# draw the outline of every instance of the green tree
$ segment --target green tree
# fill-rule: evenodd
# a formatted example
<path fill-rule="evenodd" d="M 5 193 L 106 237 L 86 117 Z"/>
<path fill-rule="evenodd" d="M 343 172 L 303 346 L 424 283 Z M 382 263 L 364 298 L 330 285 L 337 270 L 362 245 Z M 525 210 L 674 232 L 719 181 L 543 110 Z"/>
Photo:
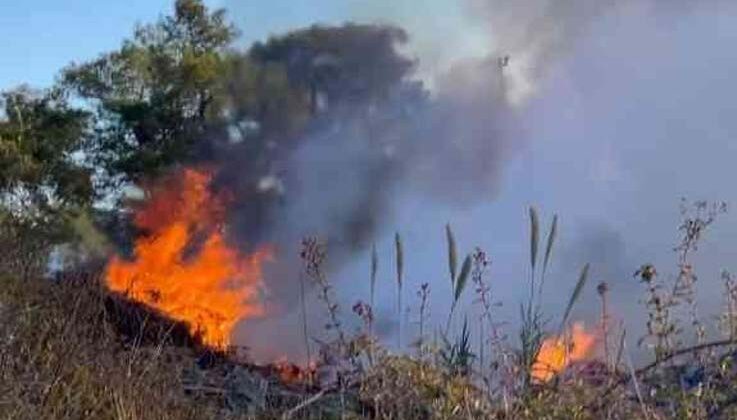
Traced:
<path fill-rule="evenodd" d="M 88 128 L 90 114 L 84 111 L 72 108 L 58 90 L 44 93 L 32 92 L 24 87 L 1 94 L 0 99 L 0 193 L 4 210 L 13 212 L 17 216 L 33 217 L 45 215 L 49 212 L 75 206 L 83 206 L 89 203 L 93 197 L 90 169 L 85 166 L 81 155 L 75 153 L 81 150 Z"/>
<path fill-rule="evenodd" d="M 22 277 L 38 275 L 45 270 L 50 251 L 54 245 L 67 242 L 74 238 L 74 221 L 80 226 L 86 209 L 93 199 L 92 172 L 85 164 L 83 157 L 79 152 L 88 131 L 90 115 L 86 112 L 71 108 L 59 91 L 33 92 L 25 87 L 2 93 L 0 97 L 0 271 L 11 272 Z"/>
<path fill-rule="evenodd" d="M 418 87 L 407 81 L 415 63 L 399 54 L 396 47 L 407 39 L 403 30 L 388 26 L 347 24 L 339 27 L 326 27 L 316 26 L 273 37 L 265 43 L 256 43 L 244 54 L 232 54 L 226 82 L 227 102 L 221 114 L 229 117 L 219 126 L 226 131 L 212 137 L 230 139 L 229 154 L 245 158 L 238 163 L 243 175 L 257 183 L 261 176 L 271 175 L 273 163 L 282 159 L 314 132 L 324 130 L 326 125 L 340 120 L 345 127 L 356 122 L 380 138 L 377 127 L 384 129 L 392 127 L 385 112 L 397 94 Z M 354 134 L 346 137 L 356 139 Z"/>
<path fill-rule="evenodd" d="M 220 117 L 223 81 L 228 71 L 227 49 L 236 32 L 226 23 L 223 10 L 211 12 L 198 0 L 177 0 L 173 16 L 164 17 L 154 24 L 138 27 L 132 39 L 125 41 L 120 50 L 104 55 L 95 61 L 70 67 L 63 72 L 63 85 L 74 92 L 95 109 L 98 121 L 96 139 L 90 152 L 112 180 L 137 182 L 146 177 L 156 175 L 176 163 L 195 159 L 210 124 Z"/>
<path fill-rule="evenodd" d="M 296 87 L 308 93 L 312 113 L 350 106 L 372 104 L 385 100 L 399 87 L 414 68 L 415 62 L 400 54 L 396 48 L 407 41 L 407 34 L 401 29 L 392 26 L 347 24 L 339 27 L 314 26 L 310 28 L 291 32 L 282 36 L 273 37 L 265 43 L 257 43 L 251 48 L 250 56 L 258 62 L 267 63 L 279 63 L 285 67 L 290 81 Z"/>
<path fill-rule="evenodd" d="M 120 49 L 90 62 L 71 66 L 63 72 L 62 84 L 81 98 L 94 110 L 97 118 L 95 140 L 88 151 L 106 172 L 108 180 L 138 183 L 144 178 L 156 176 L 176 164 L 207 161 L 217 153 L 246 152 L 248 171 L 253 179 L 267 175 L 272 163 L 312 126 L 317 114 L 335 116 L 346 110 L 366 110 L 391 96 L 415 65 L 397 52 L 397 45 L 406 41 L 406 33 L 394 27 L 369 25 L 347 25 L 339 27 L 314 27 L 289 33 L 255 45 L 243 54 L 230 47 L 237 32 L 227 22 L 223 10 L 209 11 L 200 0 L 176 0 L 173 16 L 164 17 L 154 24 L 139 27 Z"/>
<path fill-rule="evenodd" d="M 228 154 L 238 159 L 223 159 L 222 172 L 231 180 L 236 180 L 237 199 L 242 200 L 234 217 L 239 230 L 245 232 L 245 237 L 261 239 L 258 234 L 269 231 L 273 222 L 273 208 L 291 200 L 290 191 L 299 193 L 301 181 L 314 175 L 304 171 L 314 171 L 324 177 L 353 175 L 362 182 L 355 187 L 363 193 L 355 200 L 354 208 L 346 209 L 345 223 L 336 228 L 336 236 L 353 245 L 359 245 L 375 226 L 375 215 L 381 212 L 383 193 L 402 159 L 395 159 L 403 148 L 404 130 L 408 131 L 413 119 L 404 111 L 425 99 L 422 85 L 410 79 L 415 63 L 401 54 L 398 47 L 407 40 L 403 30 L 391 26 L 346 24 L 338 27 L 315 26 L 272 37 L 264 43 L 257 43 L 235 61 L 243 68 L 233 73 L 229 114 L 238 117 L 229 125 L 250 127 L 245 140 L 231 146 Z M 307 147 L 307 154 L 320 154 L 333 163 L 321 168 L 288 164 L 296 148 Z M 329 209 L 331 198 L 326 198 L 325 207 Z"/>

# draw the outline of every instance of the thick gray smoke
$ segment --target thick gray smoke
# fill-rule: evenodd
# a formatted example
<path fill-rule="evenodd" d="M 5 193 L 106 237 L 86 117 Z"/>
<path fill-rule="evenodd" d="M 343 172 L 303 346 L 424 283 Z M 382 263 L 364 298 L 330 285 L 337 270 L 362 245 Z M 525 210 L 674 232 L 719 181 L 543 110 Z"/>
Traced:
<path fill-rule="evenodd" d="M 627 55 L 620 50 L 637 44 L 637 37 L 608 41 L 607 36 L 624 36 L 622 27 L 651 36 L 655 30 L 640 30 L 641 21 L 630 17 L 648 15 L 647 25 L 663 21 L 663 32 L 676 31 L 668 24 L 695 10 L 707 14 L 726 3 L 718 0 L 695 3 L 686 1 L 484 0 L 434 2 L 434 6 L 460 10 L 455 32 L 473 31 L 471 38 L 449 32 L 447 44 L 437 39 L 434 17 L 419 11 L 415 17 L 416 1 L 372 1 L 370 7 L 356 7 L 357 18 L 393 23 L 410 28 L 410 45 L 406 52 L 420 59 L 419 75 L 431 88 L 429 104 L 412 117 L 410 129 L 379 149 L 370 146 L 370 139 L 356 129 L 351 141 L 335 141 L 352 130 L 318 132 L 305 139 L 285 163 L 287 186 L 293 188 L 291 199 L 272 215 L 277 222 L 275 234 L 281 244 L 292 247 L 285 255 L 296 258 L 299 237 L 307 232 L 332 237 L 338 263 L 334 271 L 351 276 L 340 280 L 347 288 L 365 290 L 367 274 L 364 258 L 354 261 L 356 253 L 395 230 L 394 213 L 417 212 L 410 217 L 397 217 L 423 226 L 401 226 L 415 246 L 409 258 L 432 267 L 415 269 L 408 277 L 433 282 L 444 267 L 436 262 L 443 253 L 442 235 L 422 235 L 425 230 L 441 227 L 446 220 L 427 215 L 448 214 L 437 210 L 450 204 L 469 209 L 467 218 L 477 220 L 488 217 L 469 210 L 496 197 L 512 164 L 538 137 L 538 168 L 526 167 L 514 172 L 515 178 L 508 190 L 515 190 L 515 183 L 542 181 L 532 171 L 556 177 L 555 181 L 543 183 L 560 196 L 545 195 L 533 187 L 528 195 L 508 199 L 515 209 L 495 215 L 497 221 L 513 218 L 528 202 L 544 200 L 547 209 L 561 212 L 573 234 L 564 230 L 560 264 L 551 273 L 551 282 L 567 280 L 555 289 L 567 291 L 583 262 L 593 263 L 594 282 L 612 280 L 615 303 L 625 312 L 638 304 L 636 283 L 628 283 L 635 265 L 651 261 L 653 246 L 669 251 L 671 235 L 659 225 L 651 235 L 660 236 L 660 242 L 636 234 L 637 227 L 601 223 L 612 207 L 619 209 L 622 220 L 631 220 L 636 208 L 644 218 L 655 207 L 643 191 L 636 201 L 616 187 L 639 191 L 637 185 L 665 185 L 650 182 L 658 171 L 671 166 L 666 160 L 646 165 L 636 154 L 637 146 L 629 143 L 629 154 L 640 163 L 626 174 L 635 178 L 624 183 L 616 181 L 622 169 L 600 157 L 619 153 L 614 139 L 600 141 L 601 131 L 585 124 L 598 116 L 575 109 L 575 98 L 563 87 L 550 93 L 548 84 L 560 66 L 570 66 L 573 54 L 608 63 L 606 47 L 620 48 L 612 53 L 621 62 L 637 67 L 639 60 L 648 61 L 643 50 Z M 280 329 L 271 324 L 245 326 L 244 333 L 271 331 L 274 342 L 291 347 L 299 346 L 299 312 L 278 319 Z M 496 248 L 498 261 L 510 257 L 508 264 L 524 265 L 524 218 L 520 218 L 518 232 L 493 224 L 495 242 L 523 244 L 513 249 Z M 593 64 L 572 77 L 579 77 L 588 94 L 599 89 L 599 75 L 613 84 L 631 68 L 598 68 Z M 544 144 L 547 124 L 559 136 L 592 136 L 585 144 Z M 296 283 L 292 275 L 282 275 L 287 302 L 296 298 Z M 434 310 L 442 317 L 447 300 L 441 287 L 435 286 Z M 460 238 L 483 236 L 478 227 L 471 221 L 460 226 Z M 500 285 L 497 290 L 502 297 L 517 298 L 518 287 Z M 494 265 L 495 275 L 508 280 L 521 273 Z M 595 317 L 595 294 L 582 309 L 587 316 Z M 608 100 L 592 94 L 596 111 L 606 113 L 610 109 L 598 106 Z M 388 274 L 392 259 L 386 245 L 381 259 Z M 572 109 L 577 128 L 569 128 L 564 109 Z M 578 171 L 583 168 L 595 170 L 596 183 Z M 387 287 L 380 300 L 393 302 L 393 288 Z M 553 293 L 553 304 L 562 306 L 565 293 Z M 407 195 L 422 203 L 419 207 L 405 207 Z M 625 112 L 622 120 L 636 119 L 645 128 L 647 116 L 634 118 Z M 599 43 L 581 53 L 581 47 L 593 38 Z M 618 196 L 630 197 L 629 204 L 611 203 Z M 553 122 L 537 112 L 547 112 L 562 120 Z M 666 116 L 653 112 L 650 119 L 667 122 Z M 321 312 L 317 303 L 312 302 L 310 312 L 315 316 Z M 614 124 L 600 129 L 616 132 L 622 128 Z M 455 41 L 476 43 L 473 47 L 459 46 Z M 435 247 L 420 243 L 434 237 Z M 631 136 L 643 136 L 634 128 L 627 132 Z M 597 198 L 605 200 L 599 205 L 586 202 Z M 602 183 L 613 191 L 597 191 Z M 609 88 L 610 99 L 621 97 Z M 616 152 L 601 153 L 608 145 Z M 720 188 L 712 188 L 704 193 L 718 193 Z M 662 197 L 676 203 L 678 196 Z M 619 86 L 619 93 L 626 93 L 627 86 Z M 508 302 L 514 314 L 516 308 L 514 301 Z M 565 190 L 565 184 L 580 190 Z M 393 164 L 386 168 L 387 156 Z M 646 223 L 639 228 L 652 228 Z"/>
<path fill-rule="evenodd" d="M 433 92 L 425 90 L 412 72 L 395 85 L 387 97 L 366 107 L 364 103 L 326 102 L 327 116 L 318 115 L 315 122 L 304 134 L 293 140 L 294 147 L 282 150 L 272 162 L 268 179 L 256 180 L 270 185 L 261 197 L 253 188 L 254 176 L 247 164 L 254 161 L 251 150 L 244 148 L 244 155 L 222 156 L 223 171 L 219 181 L 235 194 L 237 206 L 231 208 L 235 235 L 241 243 L 253 241 L 274 243 L 278 250 L 278 261 L 267 269 L 267 280 L 271 304 L 279 314 L 277 322 L 298 325 L 289 313 L 297 306 L 299 295 L 300 262 L 298 256 L 301 239 L 309 235 L 316 235 L 328 241 L 328 274 L 336 273 L 379 238 L 389 223 L 398 197 L 409 194 L 422 194 L 430 207 L 439 203 L 465 206 L 496 195 L 503 165 L 516 147 L 515 112 L 506 99 L 504 92 L 504 69 L 495 57 L 455 67 L 436 80 Z M 257 330 L 279 331 L 267 319 L 265 326 L 248 326 Z M 299 339 L 289 327 L 290 339 Z M 333 58 L 320 56 L 321 61 L 330 62 Z M 260 349 L 267 354 L 273 354 L 272 349 Z"/>
<path fill-rule="evenodd" d="M 241 153 L 221 155 L 222 171 L 219 182 L 234 193 L 236 205 L 231 209 L 235 235 L 241 243 L 275 242 L 289 258 L 295 255 L 294 248 L 305 235 L 320 235 L 330 243 L 332 271 L 349 261 L 356 251 L 365 250 L 374 242 L 379 228 L 387 223 L 397 195 L 418 192 L 425 195 L 429 203 L 449 203 L 465 205 L 493 196 L 498 189 L 502 165 L 511 156 L 520 135 L 515 113 L 504 96 L 504 68 L 496 58 L 467 62 L 452 68 L 434 81 L 434 91 L 425 89 L 416 72 L 409 71 L 399 80 L 386 82 L 389 93 L 378 100 L 359 94 L 364 83 L 383 84 L 370 80 L 385 72 L 389 78 L 402 64 L 389 57 L 385 66 L 363 59 L 366 66 L 375 66 L 363 71 L 365 80 L 351 81 L 351 67 L 337 78 L 336 87 L 316 88 L 314 121 L 296 138 L 259 139 L 253 148 L 244 140 Z M 287 75 L 294 80 L 309 78 L 317 63 L 360 61 L 361 50 L 344 52 L 345 56 L 319 52 L 314 59 L 304 60 L 305 54 L 316 54 L 307 47 L 290 45 L 278 58 L 287 63 Z M 257 46 L 251 52 L 256 59 L 268 61 L 280 49 Z M 251 93 L 234 82 L 233 103 L 247 102 L 239 96 Z M 270 152 L 268 142 L 291 144 L 272 147 L 276 152 Z M 385 30 L 379 25 L 374 35 L 379 40 Z M 295 277 L 283 271 L 279 279 Z M 402 48 L 400 35 L 393 49 Z M 307 64 L 290 65 L 301 60 Z M 293 288 L 285 287 L 291 297 Z M 412 64 L 414 57 L 403 59 Z M 355 49 L 368 42 L 364 39 Z"/>
<path fill-rule="evenodd" d="M 488 63 L 480 63 L 477 67 L 458 68 L 438 83 L 438 91 L 415 112 L 399 132 L 382 133 L 385 143 L 377 147 L 370 132 L 366 132 L 363 119 L 345 119 L 325 130 L 321 130 L 299 140 L 300 145 L 282 162 L 284 193 L 283 201 L 274 206 L 270 214 L 271 227 L 265 236 L 279 247 L 281 261 L 271 266 L 268 272 L 268 282 L 272 301 L 280 310 L 296 308 L 300 263 L 297 257 L 301 238 L 310 235 L 317 235 L 328 240 L 328 273 L 336 273 L 356 256 L 363 256 L 391 219 L 394 203 L 399 195 L 411 193 L 423 194 L 430 207 L 440 202 L 464 206 L 492 196 L 497 192 L 504 161 L 511 156 L 513 148 L 513 113 L 499 90 L 502 75 L 495 65 L 490 65 L 491 73 L 486 73 Z M 277 322 L 292 326 L 299 325 L 298 313 L 282 314 Z M 311 302 L 310 307 L 322 307 L 319 302 Z M 294 333 L 294 328 L 283 328 L 279 330 Z M 267 322 L 267 330 L 274 331 L 273 325 Z M 273 354 L 270 349 L 264 349 L 265 354 Z M 287 341 L 300 338 L 292 336 Z"/>

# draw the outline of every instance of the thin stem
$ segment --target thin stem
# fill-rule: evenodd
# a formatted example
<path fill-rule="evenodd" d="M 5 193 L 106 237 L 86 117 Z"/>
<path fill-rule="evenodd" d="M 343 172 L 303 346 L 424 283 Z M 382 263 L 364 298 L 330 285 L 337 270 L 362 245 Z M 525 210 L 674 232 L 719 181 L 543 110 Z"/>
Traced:
<path fill-rule="evenodd" d="M 308 325 L 307 315 L 306 300 L 305 284 L 304 273 L 300 272 L 300 294 L 302 317 L 303 325 L 303 335 L 307 358 L 307 362 L 310 363 L 312 360 L 309 342 Z"/>
<path fill-rule="evenodd" d="M 401 350 L 402 346 L 402 286 L 399 282 L 398 289 L 398 339 L 397 337 L 398 350 Z"/>
<path fill-rule="evenodd" d="M 451 307 L 446 324 L 444 335 L 446 338 L 448 335 L 450 330 L 452 319 L 452 317 L 454 313 L 456 305 L 456 301 L 454 300 Z"/>
<path fill-rule="evenodd" d="M 623 344 L 628 366 L 630 372 L 630 376 L 633 382 L 636 395 L 641 409 L 645 418 L 645 419 L 649 419 L 649 415 L 643 399 L 639 384 L 632 360 L 630 355 L 626 347 L 626 340 Z"/>

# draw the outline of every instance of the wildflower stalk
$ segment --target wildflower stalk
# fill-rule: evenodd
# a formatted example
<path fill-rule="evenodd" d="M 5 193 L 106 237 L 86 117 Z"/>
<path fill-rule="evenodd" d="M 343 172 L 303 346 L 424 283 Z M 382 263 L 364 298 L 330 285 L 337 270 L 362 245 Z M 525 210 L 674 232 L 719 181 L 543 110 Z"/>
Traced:
<path fill-rule="evenodd" d="M 375 243 L 372 247 L 371 259 L 370 278 L 370 305 L 372 309 L 375 308 L 375 291 L 376 281 L 378 269 L 378 255 Z M 373 321 L 372 319 L 369 329 L 369 333 L 373 336 L 374 331 L 373 326 Z"/>
<path fill-rule="evenodd" d="M 303 335 L 307 359 L 308 363 L 312 361 L 311 350 L 310 351 L 309 339 L 306 300 L 305 280 L 303 271 L 299 274 L 300 286 L 300 302 L 301 306 L 302 318 Z"/>
<path fill-rule="evenodd" d="M 402 288 L 403 282 L 404 260 L 404 255 L 402 241 L 399 233 L 395 233 L 395 245 L 396 267 L 396 272 L 398 289 L 397 302 L 398 326 L 398 349 L 402 349 Z"/>
<path fill-rule="evenodd" d="M 423 283 L 417 293 L 420 299 L 420 303 L 419 336 L 417 344 L 418 346 L 418 352 L 421 359 L 424 355 L 425 345 L 424 337 L 425 339 L 425 320 L 427 316 L 427 313 L 429 301 L 429 294 L 430 292 L 429 283 Z"/>
<path fill-rule="evenodd" d="M 597 286 L 597 291 L 601 299 L 601 326 L 603 338 L 603 343 L 605 363 L 609 369 L 612 369 L 611 363 L 612 363 L 609 350 L 609 329 L 608 296 L 608 286 L 606 282 L 602 282 Z"/>
<path fill-rule="evenodd" d="M 321 243 L 317 238 L 311 237 L 303 240 L 301 255 L 304 265 L 305 274 L 319 287 L 319 297 L 326 306 L 329 317 L 328 329 L 334 330 L 343 349 L 347 348 L 347 342 L 339 317 L 339 307 L 337 303 L 333 302 L 332 291 L 332 286 L 328 281 L 323 269 L 323 265 L 327 256 L 325 244 Z"/>

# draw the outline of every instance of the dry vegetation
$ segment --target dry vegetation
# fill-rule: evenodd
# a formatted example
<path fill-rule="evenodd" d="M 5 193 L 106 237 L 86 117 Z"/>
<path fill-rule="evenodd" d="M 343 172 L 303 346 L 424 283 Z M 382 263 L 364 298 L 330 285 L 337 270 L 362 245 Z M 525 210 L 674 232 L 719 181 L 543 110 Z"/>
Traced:
<path fill-rule="evenodd" d="M 632 364 L 625 332 L 610 326 L 606 306 L 607 285 L 600 283 L 604 350 L 597 358 L 573 362 L 549 381 L 534 380 L 534 362 L 544 340 L 565 329 L 571 311 L 587 282 L 587 269 L 583 270 L 559 326 L 545 323 L 539 302 L 557 228 L 555 221 L 546 238 L 541 267 L 536 267 L 540 230 L 537 212 L 531 210 L 531 266 L 541 272 L 530 279 L 530 300 L 523 305 L 519 341 L 506 336 L 494 316 L 495 305 L 487 279 L 488 261 L 482 250 L 474 250 L 460 265 L 452 228 L 447 228 L 449 274 L 455 303 L 464 292 L 476 294 L 485 331 L 483 354 L 471 349 L 469 329 L 449 330 L 446 338 L 415 337 L 404 355 L 392 354 L 374 339 L 372 305 L 360 302 L 352 307 L 365 326 L 360 333 L 348 334 L 341 324 L 344 315 L 322 267 L 327 256 L 325 247 L 317 238 L 304 241 L 305 281 L 315 282 L 310 291 L 321 294 L 330 324 L 323 337 L 331 337 L 320 350 L 317 367 L 309 371 L 275 366 L 259 367 L 242 360 L 235 354 L 217 354 L 207 351 L 181 326 L 106 291 L 94 266 L 51 279 L 39 272 L 42 265 L 28 262 L 43 254 L 29 252 L 22 263 L 17 255 L 5 253 L 0 288 L 0 419 L 245 419 L 292 418 L 459 419 L 482 418 L 516 419 L 729 418 L 737 414 L 737 367 L 735 363 L 735 281 L 727 272 L 723 276 L 726 300 L 724 314 L 719 320 L 724 336 L 713 341 L 704 334 L 696 306 L 694 272 L 689 260 L 703 234 L 724 208 L 699 203 L 684 210 L 683 240 L 677 251 L 678 269 L 672 283 L 661 281 L 654 267 L 646 264 L 637 272 L 645 297 L 647 335 L 640 344 L 652 348 L 653 363 L 639 368 Z M 404 248 L 401 237 L 397 235 L 395 260 L 398 292 L 402 285 Z M 31 236 L 6 237 L 28 250 Z M 431 286 L 423 284 L 416 297 L 424 303 Z M 378 261 L 372 253 L 372 279 Z"/>
<path fill-rule="evenodd" d="M 345 176 L 347 194 L 326 197 L 329 218 L 346 221 L 340 236 L 365 239 L 375 216 L 368 214 L 384 207 L 382 191 L 394 191 L 392 179 L 405 172 L 407 162 L 420 162 L 421 170 L 407 173 L 431 174 L 425 167 L 461 161 L 452 170 L 485 167 L 494 156 L 431 142 L 499 131 L 492 125 L 506 114 L 467 112 L 466 99 L 456 111 L 416 81 L 416 62 L 399 52 L 408 35 L 401 27 L 347 24 L 339 27 L 313 26 L 273 37 L 243 49 L 223 10 L 209 11 L 202 0 L 175 0 L 173 14 L 139 27 L 120 47 L 86 63 L 72 64 L 61 73 L 53 87 L 36 93 L 23 86 L 0 94 L 0 419 L 685 419 L 737 418 L 737 279 L 724 273 L 724 310 L 718 320 L 719 338 L 698 308 L 696 270 L 690 257 L 725 207 L 695 202 L 684 206 L 675 270 L 643 264 L 633 279 L 592 279 L 642 284 L 644 338 L 626 332 L 607 307 L 608 283 L 596 284 L 602 309 L 598 331 L 579 332 L 571 317 L 584 289 L 590 288 L 588 264 L 583 266 L 565 307 L 559 313 L 542 313 L 547 277 L 559 231 L 556 216 L 547 229 L 534 207 L 530 209 L 529 267 L 519 267 L 520 278 L 509 280 L 530 290 L 520 306 L 519 320 L 500 320 L 490 257 L 482 249 L 460 250 L 451 226 L 446 226 L 447 267 L 438 267 L 438 279 L 413 289 L 404 272 L 413 245 L 396 233 L 391 261 L 380 261 L 375 246 L 370 256 L 370 295 L 367 301 L 338 302 L 324 262 L 331 256 L 320 238 L 305 238 L 302 253 L 303 275 L 293 281 L 299 286 L 307 357 L 315 364 L 302 369 L 286 362 L 261 367 L 250 362 L 242 350 L 227 348 L 228 328 L 209 343 L 217 352 L 201 344 L 207 340 L 189 331 L 207 331 L 200 317 L 178 318 L 162 314 L 128 298 L 155 305 L 166 300 L 159 284 L 150 284 L 162 278 L 180 292 L 181 279 L 208 278 L 199 271 L 168 277 L 151 273 L 167 254 L 152 240 L 183 232 L 167 261 L 182 274 L 180 258 L 203 242 L 223 252 L 226 215 L 214 195 L 178 201 L 166 195 L 154 207 L 187 217 L 176 219 L 167 212 L 138 226 L 134 199 L 125 194 L 123 186 L 134 186 L 147 199 L 157 190 L 148 184 L 177 169 L 218 166 L 232 212 L 248 216 L 227 224 L 258 233 L 253 238 L 273 229 L 279 218 L 270 212 L 276 203 L 291 201 L 277 173 L 299 179 L 302 169 L 283 171 L 284 166 L 303 150 L 299 139 L 332 139 L 342 142 L 330 151 L 319 145 L 313 152 L 329 153 L 321 164 L 340 163 L 320 173 L 322 178 L 356 165 L 361 176 Z M 189 298 L 183 306 L 211 314 L 213 306 L 197 305 L 213 283 L 233 292 L 233 273 L 240 273 L 237 257 L 209 260 L 205 267 L 236 267 L 182 294 Z M 377 286 L 392 288 L 397 312 L 381 315 L 395 318 L 398 326 L 397 343 L 376 340 L 374 305 Z M 147 246 L 146 264 L 126 266 L 117 290 L 104 272 L 107 257 L 141 239 Z M 305 303 L 313 293 L 324 307 L 325 330 L 309 330 Z M 441 325 L 430 325 L 429 296 L 444 295 L 451 306 Z M 59 274 L 48 274 L 50 254 L 63 245 L 72 262 Z M 403 324 L 408 301 L 418 309 L 419 335 Z M 633 346 L 649 349 L 652 362 L 639 367 L 632 360 Z M 130 293 L 129 279 L 142 272 L 148 282 L 137 297 Z M 377 265 L 392 266 L 393 283 L 377 285 Z M 241 296 L 229 300 L 234 308 L 231 327 L 244 315 Z M 345 202 L 362 214 L 334 214 L 334 204 Z M 496 113 L 496 98 L 470 98 L 474 108 L 490 105 Z M 366 151 L 366 159 L 338 157 L 342 151 Z M 591 354 L 592 333 L 603 344 L 601 353 Z M 440 121 L 417 130 L 417 120 Z M 261 276 L 243 276 L 252 287 Z M 460 155 L 425 155 L 426 150 Z M 191 326 L 161 315 L 192 321 Z M 238 256 L 237 250 L 211 254 Z M 194 191 L 209 191 L 196 181 Z M 344 149 L 347 137 L 358 142 Z"/>
<path fill-rule="evenodd" d="M 0 299 L 2 303 L 2 343 L 0 347 L 0 410 L 3 418 L 34 419 L 124 419 L 157 418 L 165 419 L 206 418 L 209 408 L 185 397 L 179 374 L 193 359 L 181 349 L 164 345 L 158 346 L 127 346 L 122 343 L 105 308 L 105 294 L 94 279 L 78 278 L 57 283 L 29 278 L 21 279 L 4 275 Z"/>

